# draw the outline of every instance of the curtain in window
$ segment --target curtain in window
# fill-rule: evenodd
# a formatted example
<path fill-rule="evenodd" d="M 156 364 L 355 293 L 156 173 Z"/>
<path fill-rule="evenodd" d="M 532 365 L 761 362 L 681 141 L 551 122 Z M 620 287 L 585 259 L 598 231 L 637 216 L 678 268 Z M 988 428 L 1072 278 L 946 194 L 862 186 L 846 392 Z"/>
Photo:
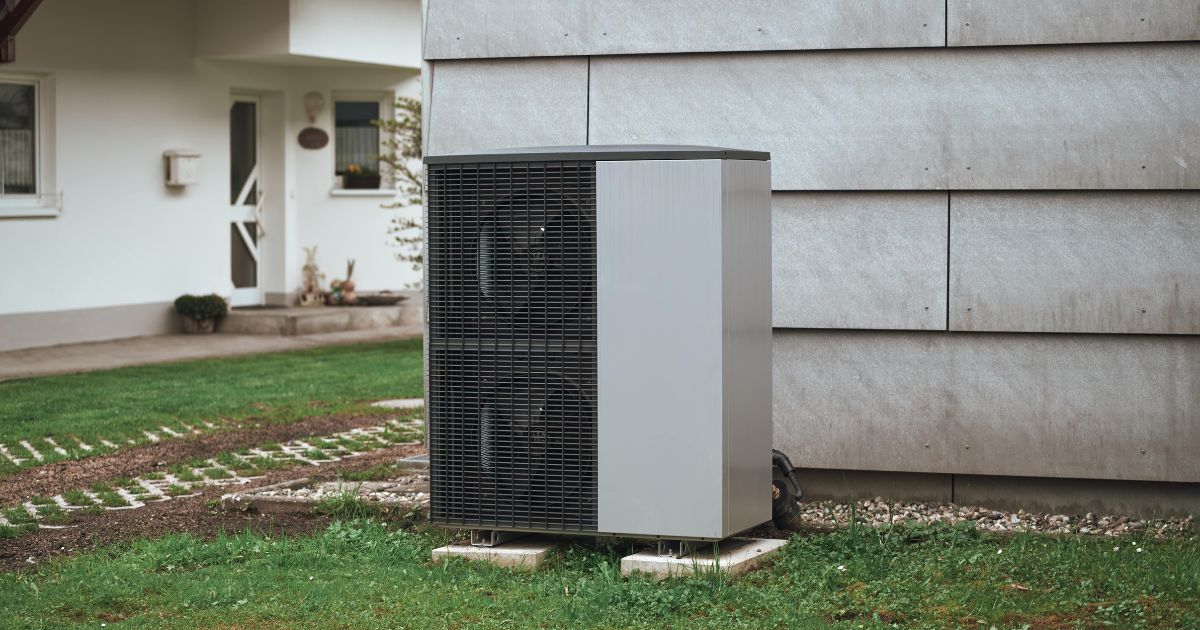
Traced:
<path fill-rule="evenodd" d="M 336 101 L 335 106 L 335 169 L 338 174 L 343 174 L 350 164 L 355 164 L 367 171 L 377 172 L 379 166 L 380 140 L 379 129 L 370 122 L 379 118 L 380 104 L 374 101 Z"/>
<path fill-rule="evenodd" d="M 36 192 L 35 127 L 35 94 L 33 85 L 0 83 L 0 194 L 32 194 Z"/>

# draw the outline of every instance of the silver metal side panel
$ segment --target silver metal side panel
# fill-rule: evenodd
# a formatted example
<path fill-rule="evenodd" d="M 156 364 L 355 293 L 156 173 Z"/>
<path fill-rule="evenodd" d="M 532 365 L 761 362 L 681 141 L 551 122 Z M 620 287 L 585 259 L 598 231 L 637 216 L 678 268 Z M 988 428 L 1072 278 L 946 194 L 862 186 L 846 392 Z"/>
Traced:
<path fill-rule="evenodd" d="M 609 533 L 710 538 L 722 537 L 722 428 L 721 160 L 597 162 L 598 350 L 598 530 Z"/>
<path fill-rule="evenodd" d="M 723 534 L 730 535 L 770 520 L 770 453 L 772 441 L 772 275 L 770 162 L 726 159 L 723 163 L 722 257 L 723 297 L 723 397 L 724 511 Z"/>
<path fill-rule="evenodd" d="M 606 533 L 685 538 L 722 538 L 769 519 L 770 379 L 770 246 L 769 163 L 712 160 L 597 162 L 598 346 L 598 530 Z"/>

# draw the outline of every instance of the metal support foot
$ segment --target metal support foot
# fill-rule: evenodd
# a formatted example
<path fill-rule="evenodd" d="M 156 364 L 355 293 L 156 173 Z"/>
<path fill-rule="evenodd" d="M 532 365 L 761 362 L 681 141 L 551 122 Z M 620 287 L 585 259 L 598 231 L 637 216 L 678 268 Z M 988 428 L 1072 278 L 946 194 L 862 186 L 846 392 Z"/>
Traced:
<path fill-rule="evenodd" d="M 497 546 L 509 541 L 526 536 L 526 533 L 494 530 L 471 530 L 471 545 L 479 547 L 492 547 Z"/>

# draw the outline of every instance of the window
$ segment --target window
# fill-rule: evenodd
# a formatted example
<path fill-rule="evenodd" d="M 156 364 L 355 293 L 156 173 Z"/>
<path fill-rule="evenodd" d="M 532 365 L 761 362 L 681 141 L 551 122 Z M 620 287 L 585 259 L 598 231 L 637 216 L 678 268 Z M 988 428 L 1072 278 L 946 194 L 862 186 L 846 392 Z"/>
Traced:
<path fill-rule="evenodd" d="M 0 196 L 19 195 L 34 195 L 38 193 L 37 150 L 38 152 L 37 84 L 33 82 L 19 82 L 8 80 L 0 80 Z"/>
<path fill-rule="evenodd" d="M 380 131 L 371 121 L 381 118 L 381 101 L 377 100 L 335 100 L 334 108 L 335 120 L 335 173 L 342 177 L 342 188 L 350 188 L 378 189 L 381 185 L 379 158 L 381 151 Z"/>

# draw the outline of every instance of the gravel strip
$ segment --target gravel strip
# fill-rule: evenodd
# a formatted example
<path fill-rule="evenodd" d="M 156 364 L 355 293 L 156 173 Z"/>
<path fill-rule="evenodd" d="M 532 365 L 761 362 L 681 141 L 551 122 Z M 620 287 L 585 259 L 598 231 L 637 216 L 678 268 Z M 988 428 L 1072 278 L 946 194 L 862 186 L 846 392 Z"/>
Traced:
<path fill-rule="evenodd" d="M 915 502 L 889 502 L 880 497 L 855 502 L 854 516 L 859 524 L 875 527 L 908 522 L 923 524 L 939 522 L 950 524 L 973 523 L 979 530 L 998 533 L 1033 532 L 1048 534 L 1072 534 L 1113 537 L 1136 534 L 1164 538 L 1195 534 L 1195 524 L 1192 517 L 1148 520 L 1119 515 L 1098 515 L 1090 512 L 1083 515 L 1032 513 L 1021 510 L 1011 512 L 976 506 L 940 505 Z M 805 524 L 815 528 L 826 529 L 844 527 L 850 522 L 851 514 L 850 503 L 830 501 L 801 502 Z"/>

